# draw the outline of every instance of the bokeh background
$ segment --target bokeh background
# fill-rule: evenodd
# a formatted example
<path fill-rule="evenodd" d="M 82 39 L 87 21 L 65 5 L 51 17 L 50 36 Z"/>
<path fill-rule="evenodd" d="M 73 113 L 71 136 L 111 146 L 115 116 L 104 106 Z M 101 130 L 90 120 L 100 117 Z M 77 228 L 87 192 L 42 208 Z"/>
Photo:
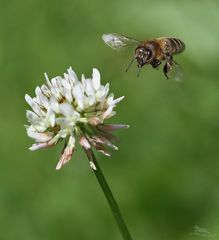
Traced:
<path fill-rule="evenodd" d="M 0 193 L 0 240 L 29 240 L 94 239 L 119 240 L 121 237 L 105 199 L 83 152 L 78 148 L 71 162 L 60 171 L 54 171 L 62 146 L 30 153 L 28 148 L 33 142 L 26 135 L 23 125 L 26 124 L 25 111 L 28 107 L 24 100 L 25 92 L 33 96 L 35 87 L 44 83 L 43 73 L 47 72 L 50 77 L 63 74 L 70 65 L 79 76 L 83 73 L 90 77 L 94 66 L 100 70 L 103 83 L 110 83 L 112 92 L 117 96 L 127 96 L 117 107 L 117 115 L 109 122 L 131 124 L 129 129 L 118 132 L 120 149 L 110 159 L 97 154 L 102 169 L 121 208 L 134 240 L 162 240 L 188 240 L 208 238 L 219 239 L 219 78 L 219 32 L 218 28 L 219 16 L 219 0 L 181 1 L 118 0 L 114 1 L 76 1 L 72 0 L 54 1 L 34 0 L 6 1 L 0 0 L 0 50 L 1 106 L 0 131 L 1 138 Z M 132 66 L 128 73 L 124 72 L 133 55 L 133 47 L 118 53 L 102 43 L 101 34 L 114 32 L 142 39 L 163 36 L 173 36 L 181 38 L 186 44 L 187 50 L 175 58 L 184 69 L 185 77 L 184 82 L 167 81 L 163 75 L 162 70 L 156 71 L 150 67 L 144 67 L 139 79 L 136 78 L 136 66 Z"/>

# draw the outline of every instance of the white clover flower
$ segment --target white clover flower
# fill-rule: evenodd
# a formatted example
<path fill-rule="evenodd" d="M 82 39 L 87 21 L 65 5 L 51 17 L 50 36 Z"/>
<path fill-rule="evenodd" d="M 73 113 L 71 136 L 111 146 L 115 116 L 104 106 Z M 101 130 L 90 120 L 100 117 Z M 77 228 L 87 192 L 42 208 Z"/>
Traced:
<path fill-rule="evenodd" d="M 104 124 L 104 120 L 109 118 L 115 115 L 114 108 L 125 96 L 115 99 L 113 93 L 109 94 L 109 84 L 101 85 L 100 78 L 100 74 L 98 70 L 94 68 L 92 78 L 85 78 L 83 74 L 80 82 L 72 68 L 69 68 L 63 77 L 58 76 L 50 80 L 45 73 L 47 83 L 35 89 L 36 97 L 32 98 L 26 94 L 25 97 L 27 103 L 29 104 L 33 111 L 26 110 L 26 116 L 30 125 L 26 126 L 28 136 L 34 139 L 35 143 L 29 149 L 33 151 L 41 148 L 45 148 L 56 145 L 61 140 L 65 140 L 64 148 L 60 159 L 55 169 L 60 169 L 64 164 L 70 161 L 75 148 L 76 140 L 78 140 L 79 144 L 83 147 L 90 161 L 90 166 L 95 170 L 95 166 L 90 157 L 93 146 L 100 152 L 109 157 L 111 152 L 108 152 L 108 147 L 112 148 L 116 150 L 119 149 L 111 142 L 116 139 L 112 132 L 121 128 L 127 128 L 127 125 L 118 124 L 112 125 L 108 124 Z"/>

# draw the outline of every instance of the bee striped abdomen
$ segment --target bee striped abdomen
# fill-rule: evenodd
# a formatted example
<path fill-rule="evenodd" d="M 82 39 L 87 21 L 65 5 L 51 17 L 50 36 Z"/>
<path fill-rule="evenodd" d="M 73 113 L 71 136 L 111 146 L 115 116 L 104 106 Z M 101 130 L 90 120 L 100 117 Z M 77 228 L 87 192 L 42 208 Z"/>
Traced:
<path fill-rule="evenodd" d="M 171 49 L 173 54 L 180 53 L 185 49 L 185 44 L 180 40 L 176 38 L 168 38 L 168 39 L 170 43 L 170 49 Z"/>

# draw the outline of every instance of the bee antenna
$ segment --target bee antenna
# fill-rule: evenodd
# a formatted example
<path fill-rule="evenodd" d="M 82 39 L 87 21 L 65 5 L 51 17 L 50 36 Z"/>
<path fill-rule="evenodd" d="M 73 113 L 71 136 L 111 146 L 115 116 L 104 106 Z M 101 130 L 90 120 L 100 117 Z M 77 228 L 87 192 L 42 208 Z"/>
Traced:
<path fill-rule="evenodd" d="M 134 57 L 129 64 L 125 71 L 126 73 L 128 71 L 135 59 L 135 57 Z"/>
<path fill-rule="evenodd" d="M 137 73 L 137 79 L 139 77 L 141 69 L 140 65 Z"/>

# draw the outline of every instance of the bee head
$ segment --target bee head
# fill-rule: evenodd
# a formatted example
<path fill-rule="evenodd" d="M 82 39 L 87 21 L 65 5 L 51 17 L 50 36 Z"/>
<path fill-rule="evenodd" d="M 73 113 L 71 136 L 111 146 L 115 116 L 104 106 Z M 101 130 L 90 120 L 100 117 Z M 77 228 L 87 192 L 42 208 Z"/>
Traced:
<path fill-rule="evenodd" d="M 136 48 L 135 53 L 135 57 L 137 61 L 138 65 L 139 68 L 143 66 L 148 63 L 149 63 L 149 62 L 152 58 L 152 51 L 150 49 L 143 47 L 139 46 L 141 47 Z"/>

